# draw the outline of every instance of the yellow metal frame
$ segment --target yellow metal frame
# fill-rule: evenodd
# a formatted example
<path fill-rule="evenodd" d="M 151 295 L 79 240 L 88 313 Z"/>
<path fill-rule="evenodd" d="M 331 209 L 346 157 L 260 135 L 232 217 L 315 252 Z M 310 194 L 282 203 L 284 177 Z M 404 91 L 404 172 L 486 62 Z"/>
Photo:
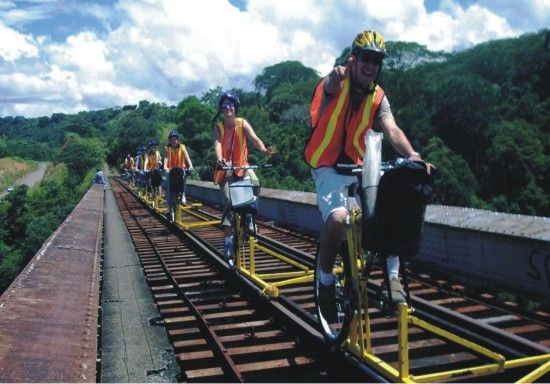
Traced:
<path fill-rule="evenodd" d="M 261 288 L 263 293 L 267 296 L 275 298 L 279 297 L 279 288 L 285 286 L 296 284 L 311 282 L 313 281 L 314 270 L 279 253 L 270 248 L 260 244 L 254 236 L 248 236 L 248 256 L 246 255 L 245 248 L 246 241 L 243 228 L 241 224 L 242 216 L 240 213 L 235 213 L 236 237 L 237 245 L 236 264 L 236 268 L 238 272 L 250 280 Z M 256 272 L 255 256 L 257 251 L 262 251 L 292 266 L 298 270 L 289 272 L 262 274 Z"/>
<path fill-rule="evenodd" d="M 195 209 L 204 206 L 200 203 L 185 204 L 179 203 L 176 207 L 174 222 L 180 229 L 187 230 L 212 225 L 218 225 L 222 222 L 218 219 L 213 220 Z M 166 213 L 167 209 L 165 205 L 165 199 L 158 194 L 151 198 L 151 196 L 146 189 L 134 188 L 131 187 L 137 194 L 142 201 L 143 201 L 155 211 L 162 214 Z M 201 221 L 190 223 L 186 223 L 184 220 L 184 213 L 191 215 L 201 220 Z"/>
<path fill-rule="evenodd" d="M 206 226 L 213 225 L 218 225 L 222 222 L 218 219 L 212 220 L 205 215 L 195 210 L 203 206 L 201 203 L 193 203 L 191 204 L 179 204 L 176 206 L 175 221 L 176 225 L 184 230 L 187 230 Z M 189 223 L 185 223 L 183 219 L 185 213 L 195 217 L 201 220 L 196 222 Z"/>
<path fill-rule="evenodd" d="M 342 347 L 390 380 L 398 382 L 438 382 L 464 375 L 478 376 L 491 374 L 514 368 L 536 364 L 543 364 L 517 382 L 531 382 L 550 372 L 550 354 L 545 354 L 512 360 L 508 360 L 503 356 L 480 345 L 429 323 L 413 315 L 413 312 L 406 303 L 399 304 L 397 316 L 398 340 L 398 370 L 374 354 L 372 348 L 368 300 L 366 292 L 367 282 L 360 270 L 364 267 L 362 257 L 357 255 L 360 249 L 360 211 L 351 211 L 351 225 L 348 233 L 349 255 L 355 255 L 356 262 L 351 264 L 351 271 L 354 291 L 357 296 L 355 301 L 359 305 L 354 311 L 351 321 L 349 336 L 344 342 Z M 408 335 L 409 324 L 416 326 L 492 360 L 492 363 L 452 370 L 436 372 L 415 376 L 410 373 Z"/>
<path fill-rule="evenodd" d="M 436 382 L 458 377 L 462 375 L 479 376 L 497 373 L 509 369 L 525 366 L 540 364 L 537 368 L 516 382 L 521 383 L 532 382 L 550 372 L 550 354 L 508 360 L 502 355 L 427 322 L 413 315 L 413 311 L 405 303 L 399 304 L 397 315 L 398 341 L 398 370 L 373 353 L 367 291 L 367 280 L 360 271 L 365 267 L 360 253 L 361 247 L 360 211 L 352 210 L 350 230 L 346 231 L 350 255 L 355 255 L 356 262 L 351 264 L 353 290 L 358 297 L 355 301 L 358 305 L 352 316 L 348 338 L 343 342 L 342 347 L 391 381 L 413 383 Z M 266 296 L 278 298 L 280 287 L 313 281 L 314 270 L 260 244 L 254 236 L 249 236 L 247 241 L 241 224 L 242 216 L 236 212 L 237 243 L 236 266 L 238 272 L 260 287 Z M 409 324 L 423 329 L 495 361 L 492 363 L 445 371 L 435 372 L 415 376 L 410 373 L 408 334 Z M 175 223 L 184 230 L 209 225 L 220 224 L 220 220 L 211 220 L 194 210 L 203 204 L 177 205 Z M 262 251 L 296 268 L 298 271 L 268 274 L 257 274 L 255 264 L 255 255 L 257 251 Z M 197 223 L 183 224 L 183 212 L 204 220 Z M 146 194 L 138 189 L 138 194 L 147 204 L 159 207 L 159 201 L 150 202 Z M 247 257 L 245 250 L 247 243 L 249 252 Z M 341 267 L 336 267 L 335 272 L 341 271 Z M 167 208 L 153 208 L 159 211 Z"/>

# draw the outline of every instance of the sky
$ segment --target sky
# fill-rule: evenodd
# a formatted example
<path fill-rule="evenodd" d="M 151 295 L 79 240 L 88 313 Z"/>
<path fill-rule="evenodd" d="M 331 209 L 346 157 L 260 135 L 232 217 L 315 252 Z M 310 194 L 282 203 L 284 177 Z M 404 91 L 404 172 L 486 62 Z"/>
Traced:
<path fill-rule="evenodd" d="M 350 45 L 357 33 L 366 29 L 375 29 L 389 41 L 409 41 L 425 45 L 428 49 L 456 52 L 486 41 L 517 36 L 550 27 L 550 0 L 276 0 L 28 0 L 22 1 L 0 0 L 0 117 L 21 115 L 27 117 L 50 116 L 54 113 L 73 113 L 136 104 L 141 100 L 177 105 L 184 98 L 193 95 L 200 97 L 210 89 L 220 86 L 224 89 L 239 88 L 253 91 L 253 80 L 265 67 L 289 60 L 297 60 L 325 75 L 344 48 Z"/>

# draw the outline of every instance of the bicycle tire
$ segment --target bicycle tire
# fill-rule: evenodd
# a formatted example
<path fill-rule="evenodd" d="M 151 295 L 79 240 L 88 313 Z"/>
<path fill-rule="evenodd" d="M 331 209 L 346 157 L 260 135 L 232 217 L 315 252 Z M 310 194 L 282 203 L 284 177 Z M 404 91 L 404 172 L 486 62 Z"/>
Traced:
<path fill-rule="evenodd" d="M 319 249 L 318 248 L 315 260 L 314 281 L 314 287 L 316 314 L 320 329 L 327 343 L 333 346 L 340 345 L 348 336 L 352 317 L 351 312 L 352 305 L 351 270 L 349 263 L 349 259 L 347 243 L 343 242 L 335 262 L 335 267 L 333 270 L 335 285 L 335 295 L 334 299 L 336 306 L 336 321 L 331 321 L 327 320 L 328 316 L 324 314 L 320 304 L 320 281 L 319 277 L 320 265 Z"/>

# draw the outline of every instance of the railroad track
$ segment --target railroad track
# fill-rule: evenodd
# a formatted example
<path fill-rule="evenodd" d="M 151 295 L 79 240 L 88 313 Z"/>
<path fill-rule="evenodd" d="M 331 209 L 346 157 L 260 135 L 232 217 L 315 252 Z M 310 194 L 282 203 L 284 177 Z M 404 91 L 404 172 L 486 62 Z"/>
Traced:
<path fill-rule="evenodd" d="M 322 340 L 314 330 L 297 320 L 292 324 L 282 315 L 286 310 L 281 307 L 278 314 L 273 307 L 278 304 L 258 300 L 258 293 L 242 287 L 228 269 L 219 267 L 225 264 L 214 254 L 184 236 L 171 232 L 164 221 L 154 216 L 138 201 L 117 183 L 112 183 L 116 199 L 141 261 L 148 282 L 161 316 L 156 322 L 165 326 L 181 368 L 182 380 L 193 382 L 231 382 L 288 380 L 310 382 L 328 381 L 327 369 L 320 364 L 324 359 Z"/>
<path fill-rule="evenodd" d="M 187 381 L 203 380 L 256 381 L 284 379 L 318 381 L 343 379 L 343 369 L 331 369 L 327 361 L 335 362 L 336 357 L 323 350 L 316 327 L 312 284 L 281 287 L 278 301 L 260 299 L 257 293 L 245 295 L 229 282 L 239 280 L 225 268 L 221 255 L 223 236 L 220 228 L 213 226 L 196 228 L 178 235 L 170 231 L 162 219 L 156 218 L 140 203 L 117 186 L 114 194 L 123 202 L 128 212 L 123 214 L 142 260 L 144 270 L 173 343 Z M 510 359 L 550 353 L 550 314 L 543 312 L 530 317 L 519 311 L 499 307 L 484 297 L 473 298 L 462 295 L 452 282 L 432 281 L 427 273 L 417 274 L 412 269 L 409 282 L 415 310 L 423 318 L 468 339 L 473 340 Z M 450 370 L 485 362 L 486 358 L 415 327 L 410 327 L 409 334 L 410 366 L 412 374 L 418 375 L 433 371 Z M 271 224 L 259 223 L 259 240 L 304 263 L 313 263 L 317 241 L 314 237 L 279 228 Z M 373 307 L 370 312 L 372 333 L 373 352 L 392 365 L 398 365 L 396 319 Z M 290 267 L 259 251 L 256 255 L 256 269 L 260 274 L 288 271 Z M 523 368 L 489 376 L 489 381 L 514 381 L 530 371 Z M 371 275 L 370 294 L 374 295 L 382 279 L 382 270 L 375 270 Z M 215 208 L 203 207 L 202 211 L 215 217 L 220 215 Z M 338 362 L 354 362 L 352 357 L 339 353 Z M 196 255 L 199 250 L 209 256 L 203 260 Z M 184 239 L 193 239 L 188 245 Z M 323 351 L 314 355 L 313 350 Z M 158 259 L 164 260 L 159 267 Z M 218 352 L 211 346 L 218 346 Z"/>

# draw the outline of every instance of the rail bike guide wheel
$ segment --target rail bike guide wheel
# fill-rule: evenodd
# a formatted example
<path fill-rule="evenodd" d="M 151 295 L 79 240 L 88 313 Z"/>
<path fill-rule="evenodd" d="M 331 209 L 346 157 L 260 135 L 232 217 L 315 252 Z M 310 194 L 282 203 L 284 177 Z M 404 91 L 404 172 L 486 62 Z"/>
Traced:
<path fill-rule="evenodd" d="M 320 290 L 323 289 L 320 282 L 319 273 L 321 266 L 318 250 L 315 261 L 314 282 L 314 289 L 316 304 L 316 312 L 319 324 L 326 341 L 330 344 L 335 345 L 340 345 L 348 336 L 351 319 L 352 298 L 351 279 L 351 269 L 349 265 L 349 260 L 347 243 L 343 242 L 339 252 L 338 252 L 334 266 L 333 273 L 335 284 L 334 296 L 333 300 L 336 306 L 336 315 L 335 319 L 330 319 L 331 315 L 327 313 L 323 313 L 322 305 L 320 303 Z"/>

